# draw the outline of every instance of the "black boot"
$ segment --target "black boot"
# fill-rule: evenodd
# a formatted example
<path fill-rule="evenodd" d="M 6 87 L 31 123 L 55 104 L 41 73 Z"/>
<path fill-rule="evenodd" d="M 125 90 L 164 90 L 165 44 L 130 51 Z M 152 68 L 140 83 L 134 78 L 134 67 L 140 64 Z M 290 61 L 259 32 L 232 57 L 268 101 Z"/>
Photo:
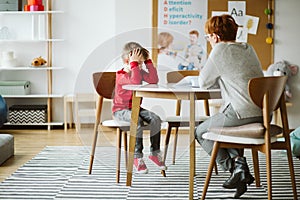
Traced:
<path fill-rule="evenodd" d="M 238 182 L 236 189 L 236 192 L 234 196 L 235 199 L 239 199 L 241 195 L 242 196 L 247 190 L 247 184 L 244 182 Z"/>
<path fill-rule="evenodd" d="M 240 179 L 241 173 L 243 172 L 235 170 L 235 167 L 230 170 L 231 174 L 231 176 L 223 183 L 223 187 L 229 189 L 231 189 L 236 188 L 237 184 Z"/>
<path fill-rule="evenodd" d="M 250 173 L 245 157 L 238 157 L 234 160 L 233 169 L 229 170 L 231 171 L 231 175 L 228 180 L 227 179 L 223 185 L 224 188 L 233 189 L 233 188 L 237 188 L 237 186 L 239 182 L 243 182 L 249 185 L 253 183 L 254 179 L 254 178 Z"/>

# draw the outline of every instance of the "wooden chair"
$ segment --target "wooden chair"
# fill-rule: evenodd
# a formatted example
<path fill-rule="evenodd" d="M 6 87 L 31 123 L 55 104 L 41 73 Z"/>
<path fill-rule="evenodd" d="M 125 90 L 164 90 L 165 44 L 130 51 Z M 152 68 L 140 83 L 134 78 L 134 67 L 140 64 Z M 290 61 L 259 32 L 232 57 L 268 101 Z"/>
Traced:
<path fill-rule="evenodd" d="M 100 125 L 116 129 L 117 135 L 117 142 L 116 146 L 117 154 L 116 179 L 116 182 L 119 183 L 120 179 L 120 163 L 121 157 L 122 135 L 123 135 L 124 144 L 125 164 L 127 169 L 128 159 L 128 153 L 127 133 L 130 129 L 130 122 L 121 121 L 112 119 L 110 120 L 106 120 L 100 123 L 103 102 L 104 98 L 107 99 L 113 99 L 114 87 L 115 89 L 116 72 L 97 72 L 93 74 L 93 82 L 95 89 L 99 96 L 97 103 L 96 113 L 96 117 L 94 129 L 94 136 L 93 140 L 91 153 L 90 157 L 89 174 L 92 174 L 92 169 L 97 141 L 99 126 Z M 149 130 L 147 123 L 145 123 L 142 130 Z M 162 175 L 165 176 L 165 170 L 161 170 Z"/>
<path fill-rule="evenodd" d="M 272 196 L 271 150 L 286 149 L 288 161 L 292 186 L 294 197 L 295 200 L 297 199 L 297 195 L 292 156 L 290 142 L 289 129 L 284 92 L 285 84 L 287 80 L 287 76 L 280 76 L 278 77 L 268 77 L 254 78 L 249 81 L 248 88 L 249 95 L 255 104 L 262 109 L 263 117 L 263 123 L 254 123 L 236 127 L 229 127 L 211 128 L 208 132 L 203 135 L 203 138 L 215 141 L 205 182 L 201 199 L 205 199 L 206 194 L 211 177 L 212 171 L 219 148 L 237 148 L 241 149 L 248 148 L 252 149 L 252 154 L 255 178 L 257 187 L 260 186 L 258 151 L 265 153 L 266 157 L 267 188 L 268 192 L 268 199 L 271 200 Z M 279 107 L 281 115 L 282 128 L 281 126 L 271 124 L 271 113 Z M 279 134 L 282 134 L 284 141 L 278 141 L 277 139 Z"/>
<path fill-rule="evenodd" d="M 163 159 L 166 160 L 167 153 L 171 132 L 174 127 L 175 128 L 174 143 L 173 151 L 172 164 L 175 164 L 176 155 L 178 132 L 179 127 L 189 127 L 189 118 L 180 116 L 181 110 L 181 100 L 177 100 L 176 105 L 176 111 L 175 116 L 171 116 L 167 117 L 165 121 L 167 122 L 168 126 L 167 128 L 165 142 L 164 155 Z M 181 71 L 172 71 L 167 73 L 167 83 L 176 83 L 183 79 L 184 77 L 189 76 L 198 76 L 200 71 L 196 70 L 183 70 Z M 196 125 L 197 125 L 204 120 L 207 119 L 210 114 L 209 111 L 209 105 L 208 100 L 204 100 L 204 108 L 206 116 L 196 116 Z"/>
<path fill-rule="evenodd" d="M 94 87 L 99 96 L 98 98 L 96 112 L 96 117 L 94 129 L 94 136 L 93 140 L 91 153 L 90 157 L 89 174 L 92 174 L 92 169 L 94 158 L 97 140 L 99 125 L 115 128 L 117 133 L 117 142 L 116 146 L 117 154 L 116 179 L 116 182 L 119 183 L 120 179 L 120 161 L 121 157 L 122 135 L 123 135 L 124 144 L 125 164 L 127 168 L 127 132 L 130 128 L 130 123 L 121 121 L 113 120 L 106 120 L 101 123 L 100 122 L 104 97 L 106 99 L 113 99 L 113 95 L 115 86 L 116 72 L 97 72 L 93 74 L 93 79 Z"/>

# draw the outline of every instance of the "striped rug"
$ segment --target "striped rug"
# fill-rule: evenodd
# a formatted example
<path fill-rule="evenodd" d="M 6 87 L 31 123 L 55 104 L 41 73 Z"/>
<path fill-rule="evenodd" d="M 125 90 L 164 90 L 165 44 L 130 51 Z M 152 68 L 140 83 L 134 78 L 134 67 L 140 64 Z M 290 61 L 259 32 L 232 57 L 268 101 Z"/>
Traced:
<path fill-rule="evenodd" d="M 176 164 L 174 165 L 170 164 L 170 160 L 167 160 L 168 169 L 166 172 L 167 177 L 163 177 L 151 162 L 145 161 L 149 169 L 149 174 L 134 174 L 131 188 L 126 186 L 126 173 L 123 159 L 122 164 L 121 182 L 116 185 L 115 178 L 115 147 L 98 147 L 92 175 L 88 175 L 89 151 L 88 147 L 72 146 L 49 146 L 42 151 L 0 184 L 0 199 L 36 199 L 40 200 L 47 199 L 53 199 L 57 200 L 68 199 L 106 199 L 153 200 L 177 200 L 188 199 L 189 161 L 189 153 L 186 149 L 178 150 Z M 288 166 L 284 151 L 277 151 L 273 156 L 273 199 L 293 199 L 288 170 Z M 222 183 L 229 177 L 229 173 L 219 170 L 219 175 L 213 175 L 207 195 L 207 199 L 232 199 L 235 190 L 226 189 L 222 188 Z M 197 148 L 197 161 L 194 194 L 194 199 L 199 199 L 201 196 L 203 184 L 206 174 L 209 158 L 201 148 Z M 241 199 L 267 199 L 267 192 L 264 155 L 260 153 L 260 166 L 262 187 L 256 188 L 253 183 L 246 192 Z M 300 196 L 300 161 L 294 158 L 294 162 L 297 184 L 298 195 Z M 250 154 L 246 149 L 245 153 L 252 172 L 252 162 Z"/>

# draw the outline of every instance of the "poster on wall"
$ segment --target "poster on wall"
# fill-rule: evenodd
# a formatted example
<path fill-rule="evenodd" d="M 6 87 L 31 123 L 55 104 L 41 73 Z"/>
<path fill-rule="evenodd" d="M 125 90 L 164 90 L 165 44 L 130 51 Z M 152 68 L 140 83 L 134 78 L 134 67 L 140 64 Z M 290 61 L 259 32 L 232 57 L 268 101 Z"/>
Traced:
<path fill-rule="evenodd" d="M 206 59 L 206 45 L 207 43 L 204 37 L 205 34 L 204 29 L 204 25 L 207 19 L 207 0 L 159 0 L 158 3 L 158 42 L 157 46 L 159 50 L 157 62 L 160 70 L 172 71 L 177 70 L 196 70 L 201 68 Z"/>
<path fill-rule="evenodd" d="M 236 22 L 239 26 L 236 38 L 237 43 L 238 42 L 248 42 L 248 34 L 257 34 L 257 31 L 259 22 L 259 18 L 255 16 L 253 16 L 247 15 L 246 10 L 246 1 L 228 1 L 228 10 L 224 11 L 212 11 L 212 16 L 218 16 L 224 14 L 229 14 L 234 18 Z"/>

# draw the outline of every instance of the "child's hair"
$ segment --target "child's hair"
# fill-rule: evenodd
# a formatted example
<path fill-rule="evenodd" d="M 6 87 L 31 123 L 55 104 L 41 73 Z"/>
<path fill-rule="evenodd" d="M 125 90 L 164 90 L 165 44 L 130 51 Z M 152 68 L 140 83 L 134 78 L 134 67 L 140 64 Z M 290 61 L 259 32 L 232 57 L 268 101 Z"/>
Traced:
<path fill-rule="evenodd" d="M 125 44 L 123 48 L 122 55 L 122 57 L 123 61 L 127 59 L 130 52 L 134 50 L 135 49 L 140 48 L 138 49 L 143 49 L 143 48 L 139 43 L 135 42 L 129 42 Z"/>
<path fill-rule="evenodd" d="M 173 41 L 173 37 L 170 33 L 166 32 L 161 32 L 158 36 L 158 43 L 159 49 L 164 49 L 168 47 Z"/>
<path fill-rule="evenodd" d="M 219 36 L 219 38 L 223 41 L 235 41 L 238 28 L 238 26 L 232 16 L 227 14 L 223 14 L 225 15 L 218 16 L 214 16 L 207 20 L 205 24 L 205 32 L 208 34 L 212 34 L 214 33 Z"/>
<path fill-rule="evenodd" d="M 141 48 L 141 52 L 144 59 L 147 60 L 149 56 L 149 51 L 147 49 L 143 48 Z"/>
<path fill-rule="evenodd" d="M 199 37 L 199 32 L 196 30 L 192 30 L 188 33 L 191 34 L 189 35 L 194 34 L 198 37 Z"/>

